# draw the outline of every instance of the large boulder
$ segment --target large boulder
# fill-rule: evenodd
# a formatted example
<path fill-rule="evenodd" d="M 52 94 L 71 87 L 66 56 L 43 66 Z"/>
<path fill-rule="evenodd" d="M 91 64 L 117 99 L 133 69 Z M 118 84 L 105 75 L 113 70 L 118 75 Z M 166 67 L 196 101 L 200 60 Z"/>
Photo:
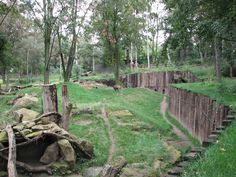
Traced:
<path fill-rule="evenodd" d="M 57 160 L 59 156 L 59 148 L 57 142 L 56 142 L 52 144 L 47 147 L 43 155 L 40 160 L 40 162 L 45 164 L 49 164 L 53 162 L 57 161 Z"/>
<path fill-rule="evenodd" d="M 64 161 L 68 163 L 69 165 L 74 166 L 76 163 L 76 155 L 74 150 L 72 146 L 68 140 L 64 139 L 60 140 L 59 139 L 58 143 L 62 156 L 63 154 Z"/>
<path fill-rule="evenodd" d="M 18 110 L 13 112 L 13 113 L 15 117 L 18 122 L 23 121 L 27 121 L 35 119 L 39 114 L 38 112 L 24 108 L 22 108 Z"/>
<path fill-rule="evenodd" d="M 23 97 L 18 99 L 15 103 L 13 107 L 13 111 L 14 110 L 21 108 L 29 108 L 36 107 L 39 101 L 37 97 L 34 97 L 30 95 L 26 95 Z"/>

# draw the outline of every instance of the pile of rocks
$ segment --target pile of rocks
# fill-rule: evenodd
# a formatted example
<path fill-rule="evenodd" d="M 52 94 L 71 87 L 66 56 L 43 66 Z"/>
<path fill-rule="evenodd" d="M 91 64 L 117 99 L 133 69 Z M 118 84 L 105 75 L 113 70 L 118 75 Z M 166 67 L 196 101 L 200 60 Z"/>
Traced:
<path fill-rule="evenodd" d="M 90 142 L 84 140 L 80 140 L 75 137 L 62 128 L 60 123 L 63 116 L 56 112 L 50 112 L 39 116 L 39 113 L 30 109 L 39 103 L 38 97 L 31 95 L 22 95 L 8 103 L 13 105 L 11 112 L 14 114 L 18 123 L 10 125 L 15 140 L 16 162 L 15 162 L 18 172 L 29 173 L 45 172 L 51 175 L 55 169 L 63 167 L 65 169 L 73 170 L 78 160 L 80 161 L 84 159 L 90 159 L 94 156 L 93 147 Z M 0 130 L 0 171 L 7 171 L 7 164 L 9 160 L 9 151 L 11 151 L 10 144 L 10 137 L 7 130 L 8 125 L 5 129 Z"/>

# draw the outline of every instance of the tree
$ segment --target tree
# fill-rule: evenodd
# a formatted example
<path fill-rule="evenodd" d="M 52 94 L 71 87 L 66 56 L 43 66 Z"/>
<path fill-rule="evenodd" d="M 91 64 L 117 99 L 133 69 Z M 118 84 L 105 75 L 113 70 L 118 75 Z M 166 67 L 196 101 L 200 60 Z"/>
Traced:
<path fill-rule="evenodd" d="M 122 54 L 122 50 L 127 50 L 131 45 L 131 43 L 136 43 L 135 38 L 140 35 L 140 25 L 142 28 L 144 24 L 140 23 L 141 18 L 137 14 L 142 12 L 147 9 L 148 3 L 150 1 L 140 1 L 122 0 L 118 1 L 114 0 L 106 0 L 98 3 L 96 10 L 93 16 L 93 24 L 94 28 L 98 33 L 104 47 L 104 57 L 108 63 L 114 66 L 114 72 L 115 80 L 117 84 L 119 83 L 120 73 L 120 67 L 122 60 L 121 58 Z M 128 56 L 129 52 L 126 52 Z"/>

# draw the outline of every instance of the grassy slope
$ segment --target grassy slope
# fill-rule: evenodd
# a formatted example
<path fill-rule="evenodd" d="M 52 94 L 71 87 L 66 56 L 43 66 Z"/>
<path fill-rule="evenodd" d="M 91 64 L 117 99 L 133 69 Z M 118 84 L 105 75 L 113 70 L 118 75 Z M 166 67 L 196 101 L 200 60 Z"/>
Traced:
<path fill-rule="evenodd" d="M 159 134 L 168 135 L 170 127 L 160 115 L 159 112 L 159 105 L 163 96 L 146 89 L 125 89 L 118 93 L 113 91 L 114 90 L 110 88 L 88 89 L 84 89 L 75 84 L 69 84 L 69 90 L 71 102 L 81 108 L 85 108 L 89 107 L 98 111 L 99 112 L 102 104 L 105 104 L 109 112 L 117 110 L 128 110 L 134 114 L 133 118 L 145 124 L 153 126 L 152 132 L 143 130 L 137 134 L 126 128 L 118 126 L 115 120 L 115 117 L 111 117 L 111 121 L 115 136 L 117 149 L 115 156 L 123 155 L 130 163 L 139 162 L 146 162 L 151 165 L 156 157 L 168 160 L 168 154 L 165 150 L 162 140 L 159 138 Z M 108 148 L 109 142 L 106 128 L 103 121 L 98 117 L 91 118 L 97 121 L 91 125 L 81 127 L 75 123 L 84 117 L 82 116 L 77 116 L 74 120 L 70 127 L 70 131 L 74 134 L 80 137 L 81 135 L 90 140 L 95 146 L 95 150 L 96 158 L 92 161 L 90 165 L 102 165 L 106 160 L 108 152 Z"/>
<path fill-rule="evenodd" d="M 197 177 L 231 177 L 236 176 L 236 171 L 235 173 L 236 165 L 236 122 L 234 122 L 221 136 L 217 144 L 209 148 L 201 159 L 194 163 L 187 169 L 183 176 L 186 177 L 196 176 Z M 179 84 L 174 86 L 176 87 L 189 90 L 198 93 L 209 96 L 214 99 L 215 99 L 219 102 L 223 103 L 232 107 L 232 109 L 236 110 L 236 93 L 232 91 L 235 89 L 236 81 L 235 79 L 224 79 L 221 84 L 214 82 L 209 82 L 189 84 Z"/>
<path fill-rule="evenodd" d="M 69 87 L 70 101 L 79 108 L 90 108 L 95 110 L 98 114 L 102 105 L 105 104 L 109 113 L 110 112 L 118 110 L 128 110 L 133 114 L 131 119 L 126 120 L 131 123 L 133 119 L 148 127 L 152 127 L 151 130 L 142 129 L 139 131 L 132 131 L 131 129 L 124 127 L 118 125 L 116 121 L 117 118 L 113 116 L 110 117 L 113 130 L 116 141 L 116 151 L 115 156 L 123 155 L 127 159 L 129 163 L 134 163 L 145 162 L 150 166 L 152 166 L 155 159 L 163 159 L 166 163 L 170 158 L 162 139 L 170 136 L 171 128 L 162 117 L 159 112 L 162 95 L 156 93 L 147 89 L 124 89 L 119 92 L 116 92 L 111 88 L 106 87 L 97 89 L 85 89 L 76 84 L 68 83 Z M 95 158 L 87 163 L 83 164 L 86 166 L 98 166 L 102 165 L 106 162 L 110 143 L 108 138 L 107 129 L 101 117 L 96 114 L 82 114 L 84 115 L 74 117 L 71 122 L 69 131 L 77 137 L 90 140 L 95 147 Z M 5 101 L 0 101 L 0 116 L 2 120 L 5 119 L 2 112 L 8 111 L 10 107 L 5 105 L 6 101 L 11 99 L 3 96 L 0 99 Z M 22 91 L 24 93 L 30 93 L 35 92 L 40 95 L 42 91 L 40 88 L 30 88 Z M 86 120 L 93 120 L 92 124 L 85 126 L 80 126 L 77 122 L 83 119 Z M 61 102 L 61 85 L 58 85 L 59 102 Z M 59 111 L 61 111 L 61 107 L 59 105 Z"/>

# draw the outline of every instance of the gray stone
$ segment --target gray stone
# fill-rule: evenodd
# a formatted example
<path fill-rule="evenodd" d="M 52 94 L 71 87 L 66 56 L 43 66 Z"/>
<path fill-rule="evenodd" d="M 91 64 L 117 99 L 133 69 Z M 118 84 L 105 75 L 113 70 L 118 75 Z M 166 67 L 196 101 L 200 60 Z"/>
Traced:
<path fill-rule="evenodd" d="M 40 160 L 40 162 L 45 164 L 49 164 L 56 161 L 58 159 L 59 155 L 59 148 L 57 142 L 56 142 L 52 144 L 47 147 L 43 155 Z"/>
<path fill-rule="evenodd" d="M 39 100 L 38 99 L 38 98 L 28 95 L 25 95 L 25 96 L 21 98 L 16 101 L 13 107 L 13 111 L 14 110 L 22 108 L 31 108 L 35 106 L 37 106 Z"/>
<path fill-rule="evenodd" d="M 83 175 L 85 177 L 97 177 L 100 173 L 102 171 L 103 167 L 91 167 L 87 169 L 86 169 Z"/>
<path fill-rule="evenodd" d="M 68 140 L 64 139 L 61 140 L 60 141 L 59 139 L 58 144 L 60 148 L 62 156 L 63 155 L 65 162 L 66 162 L 70 165 L 74 166 L 76 163 L 76 155 L 74 150 L 72 146 Z"/>
<path fill-rule="evenodd" d="M 16 120 L 19 122 L 21 118 L 21 121 L 27 121 L 35 119 L 39 114 L 38 112 L 24 108 L 22 108 L 18 110 L 13 112 L 14 115 Z"/>

